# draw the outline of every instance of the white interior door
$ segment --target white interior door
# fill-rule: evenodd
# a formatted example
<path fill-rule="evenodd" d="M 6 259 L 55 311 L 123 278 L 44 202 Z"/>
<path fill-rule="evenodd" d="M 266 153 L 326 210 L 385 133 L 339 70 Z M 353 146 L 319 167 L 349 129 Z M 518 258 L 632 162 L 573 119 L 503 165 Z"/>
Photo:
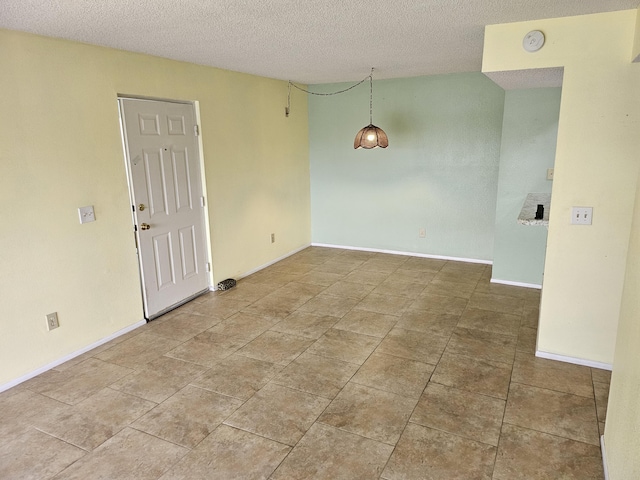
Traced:
<path fill-rule="evenodd" d="M 204 206 L 194 106 L 190 104 L 120 98 L 120 104 L 129 173 L 139 260 L 143 287 L 143 295 L 146 317 L 152 318 L 208 289 L 207 260 L 204 245 Z"/>

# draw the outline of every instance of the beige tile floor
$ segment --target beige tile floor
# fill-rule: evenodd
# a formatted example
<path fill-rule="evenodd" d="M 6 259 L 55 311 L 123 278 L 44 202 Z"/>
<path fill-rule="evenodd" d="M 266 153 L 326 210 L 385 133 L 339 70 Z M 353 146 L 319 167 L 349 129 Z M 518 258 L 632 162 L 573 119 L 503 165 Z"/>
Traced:
<path fill-rule="evenodd" d="M 232 291 L 210 293 L 136 330 L 14 388 L 0 394 L 0 478 L 15 479 L 363 479 L 603 479 L 599 434 L 604 429 L 609 372 L 534 357 L 539 291 L 490 283 L 490 266 L 431 259 L 312 247 L 240 281 Z"/>

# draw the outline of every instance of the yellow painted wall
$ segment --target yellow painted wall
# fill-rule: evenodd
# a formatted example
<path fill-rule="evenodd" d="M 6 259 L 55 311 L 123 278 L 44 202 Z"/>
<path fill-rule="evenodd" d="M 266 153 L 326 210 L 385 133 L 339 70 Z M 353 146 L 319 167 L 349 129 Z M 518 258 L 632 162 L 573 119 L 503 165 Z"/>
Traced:
<path fill-rule="evenodd" d="M 634 62 L 640 62 L 640 8 L 639 8 L 636 15 L 636 26 L 634 44 L 632 54 L 632 58 Z"/>
<path fill-rule="evenodd" d="M 0 317 L 0 386 L 140 321 L 143 316 L 117 104 L 117 94 L 199 101 L 202 131 L 215 282 L 253 270 L 310 242 L 308 135 L 306 97 L 301 94 L 295 98 L 296 114 L 285 119 L 287 82 L 273 80 L 153 57 L 8 31 L 0 31 Z M 94 204 L 97 222 L 79 225 L 77 207 Z M 58 311 L 61 328 L 47 332 L 45 314 Z M 276 244 L 269 243 L 271 232 L 276 234 Z"/>
<path fill-rule="evenodd" d="M 613 360 L 637 177 L 640 165 L 640 65 L 630 63 L 637 16 L 636 9 L 619 12 L 498 25 L 486 26 L 483 65 L 483 72 L 505 71 L 549 67 L 565 67 L 558 131 L 556 161 L 537 347 L 538 351 L 608 364 Z M 527 53 L 522 47 L 522 38 L 533 29 L 542 30 L 546 37 L 546 45 L 537 53 Z M 575 226 L 570 224 L 571 206 L 593 206 L 593 226 Z"/>
<path fill-rule="evenodd" d="M 609 396 L 605 433 L 605 443 L 610 480 L 623 480 L 640 478 L 640 363 L 638 355 L 640 344 L 640 187 L 636 194 L 635 209 L 628 255 L 625 280 L 611 386 Z M 640 176 L 637 183 L 640 186 Z"/>
<path fill-rule="evenodd" d="M 612 378 L 608 404 L 604 443 L 606 452 L 609 476 L 610 480 L 624 480 L 640 477 L 640 361 L 638 361 L 638 353 L 640 346 L 640 175 L 638 179 L 632 230 L 629 246 L 624 287 Z M 636 27 L 636 47 L 640 36 L 640 21 Z"/>

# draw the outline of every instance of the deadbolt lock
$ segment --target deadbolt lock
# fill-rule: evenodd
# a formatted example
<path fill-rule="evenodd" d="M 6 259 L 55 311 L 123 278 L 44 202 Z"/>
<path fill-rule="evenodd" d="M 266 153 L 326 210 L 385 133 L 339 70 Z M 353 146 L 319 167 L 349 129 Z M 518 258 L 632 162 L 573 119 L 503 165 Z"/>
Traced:
<path fill-rule="evenodd" d="M 145 223 L 143 223 L 140 225 L 140 229 L 143 230 L 149 230 L 151 228 L 149 224 Z"/>
<path fill-rule="evenodd" d="M 139 208 L 139 211 L 144 211 L 146 207 L 144 204 L 140 204 L 138 208 Z"/>

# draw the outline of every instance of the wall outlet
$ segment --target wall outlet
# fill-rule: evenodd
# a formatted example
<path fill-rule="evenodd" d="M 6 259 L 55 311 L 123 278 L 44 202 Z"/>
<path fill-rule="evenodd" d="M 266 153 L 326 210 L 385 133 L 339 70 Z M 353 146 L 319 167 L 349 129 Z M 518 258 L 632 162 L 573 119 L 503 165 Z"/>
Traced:
<path fill-rule="evenodd" d="M 271 243 L 275 243 L 275 235 L 273 232 L 271 235 Z"/>
<path fill-rule="evenodd" d="M 419 238 L 425 238 L 426 236 L 426 229 L 424 228 L 420 228 L 419 231 Z"/>
<path fill-rule="evenodd" d="M 577 225 L 592 225 L 592 219 L 593 207 L 572 207 L 572 218 L 571 223 Z"/>
<path fill-rule="evenodd" d="M 58 319 L 57 312 L 56 312 L 51 313 L 46 315 L 47 325 L 48 330 L 50 331 L 54 329 L 59 327 L 59 323 Z"/>
<path fill-rule="evenodd" d="M 546 179 L 549 180 L 553 180 L 554 178 L 554 170 L 553 168 L 549 168 L 548 170 L 547 168 L 547 174 Z"/>

